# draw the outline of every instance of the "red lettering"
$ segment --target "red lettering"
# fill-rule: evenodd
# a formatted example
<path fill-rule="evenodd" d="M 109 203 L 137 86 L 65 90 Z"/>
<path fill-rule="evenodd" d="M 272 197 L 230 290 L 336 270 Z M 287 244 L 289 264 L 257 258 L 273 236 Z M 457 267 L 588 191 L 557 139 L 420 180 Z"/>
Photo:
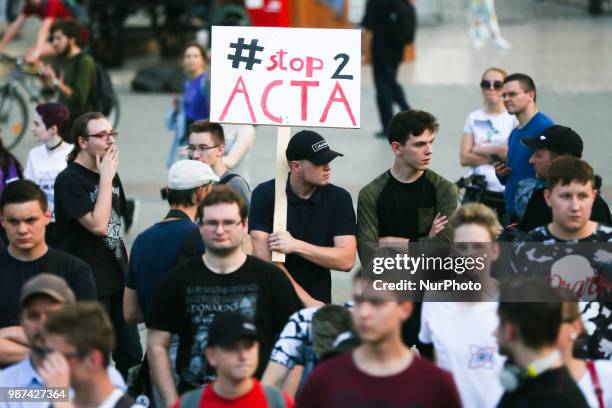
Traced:
<path fill-rule="evenodd" d="M 314 70 L 319 70 L 323 68 L 323 61 L 320 59 L 311 57 L 307 57 L 306 60 L 306 77 L 311 78 Z M 318 62 L 318 65 L 315 65 L 314 62 Z"/>
<path fill-rule="evenodd" d="M 283 56 L 289 54 L 282 49 L 277 52 L 277 53 L 279 56 L 279 64 L 280 70 L 284 70 L 283 71 L 287 69 L 284 65 L 283 60 Z"/>
<path fill-rule="evenodd" d="M 247 90 L 241 75 L 237 80 L 236 84 L 220 116 L 219 120 L 222 122 L 226 116 L 236 94 L 240 93 L 244 94 L 248 109 L 251 117 L 251 120 L 254 124 L 256 121 L 255 116 L 253 110 Z"/>
<path fill-rule="evenodd" d="M 281 80 L 276 80 L 269 83 L 264 90 L 262 97 L 261 103 L 263 114 L 271 120 L 277 123 L 282 123 L 282 118 L 274 115 L 268 110 L 267 103 L 268 97 L 270 92 L 272 88 L 282 85 L 283 81 Z"/>
<path fill-rule="evenodd" d="M 276 54 L 270 57 L 270 61 L 273 63 L 270 66 L 266 67 L 267 71 L 271 71 L 276 69 L 278 67 L 278 63 Z"/>
<path fill-rule="evenodd" d="M 296 71 L 300 71 L 302 70 L 304 66 L 304 62 L 302 59 L 298 58 L 294 58 L 290 60 L 290 66 L 292 70 Z M 299 64 L 298 68 L 294 66 L 294 62 L 296 62 L 296 60 Z"/>
<path fill-rule="evenodd" d="M 327 119 L 328 114 L 332 103 L 335 102 L 342 102 L 350 118 L 352 125 L 356 127 L 356 122 L 348 101 L 340 84 L 337 80 L 332 92 L 322 115 L 320 119 L 320 123 L 324 123 Z M 336 98 L 336 93 L 340 94 L 340 98 Z"/>
<path fill-rule="evenodd" d="M 319 81 L 291 81 L 290 84 L 292 86 L 297 86 L 301 87 L 301 120 L 306 122 L 307 118 L 308 96 L 308 87 L 310 86 L 319 87 Z"/>

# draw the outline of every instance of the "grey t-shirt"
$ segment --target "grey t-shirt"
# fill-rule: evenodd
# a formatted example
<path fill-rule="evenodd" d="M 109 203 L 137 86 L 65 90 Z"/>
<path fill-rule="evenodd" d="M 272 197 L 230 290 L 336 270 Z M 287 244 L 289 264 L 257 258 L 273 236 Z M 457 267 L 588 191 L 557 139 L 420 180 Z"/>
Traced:
<path fill-rule="evenodd" d="M 220 184 L 224 184 L 229 186 L 235 189 L 243 198 L 248 206 L 250 206 L 251 194 L 251 190 L 249 185 L 243 177 L 238 174 L 228 171 L 220 177 Z"/>

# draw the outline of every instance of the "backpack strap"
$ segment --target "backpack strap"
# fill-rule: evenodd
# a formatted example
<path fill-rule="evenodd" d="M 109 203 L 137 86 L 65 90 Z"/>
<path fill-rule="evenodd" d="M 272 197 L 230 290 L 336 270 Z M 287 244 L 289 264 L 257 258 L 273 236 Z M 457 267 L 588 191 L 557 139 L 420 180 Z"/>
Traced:
<path fill-rule="evenodd" d="M 284 397 L 281 391 L 276 387 L 268 385 L 262 385 L 267 403 L 269 408 L 286 408 L 286 402 Z"/>
<path fill-rule="evenodd" d="M 180 399 L 179 408 L 198 408 L 206 386 L 200 389 L 192 390 L 182 395 Z"/>
<path fill-rule="evenodd" d="M 130 397 L 126 395 L 122 395 L 120 399 L 115 403 L 114 408 L 131 408 L 135 403 L 135 401 Z"/>
<path fill-rule="evenodd" d="M 231 173 L 226 175 L 219 180 L 219 184 L 226 184 L 235 177 L 238 177 L 239 175 L 235 173 Z"/>
<path fill-rule="evenodd" d="M 587 360 L 586 363 L 587 371 L 588 369 L 593 385 L 595 394 L 597 398 L 599 407 L 604 408 L 603 392 L 595 366 L 594 361 L 592 360 Z"/>

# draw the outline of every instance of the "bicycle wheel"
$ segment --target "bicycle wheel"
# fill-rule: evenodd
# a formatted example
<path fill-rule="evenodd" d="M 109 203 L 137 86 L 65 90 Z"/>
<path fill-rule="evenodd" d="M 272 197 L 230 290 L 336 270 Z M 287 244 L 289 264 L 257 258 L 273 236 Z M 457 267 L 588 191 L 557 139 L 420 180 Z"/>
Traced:
<path fill-rule="evenodd" d="M 22 95 L 14 88 L 9 85 L 5 85 L 0 92 L 0 125 L 2 129 L 0 136 L 4 145 L 7 149 L 11 149 L 17 145 L 22 139 L 26 132 L 29 118 L 27 105 Z"/>
<path fill-rule="evenodd" d="M 120 118 L 120 106 L 118 97 L 115 94 L 110 112 L 107 116 L 107 118 L 112 125 L 114 129 L 118 129 L 117 128 Z"/>

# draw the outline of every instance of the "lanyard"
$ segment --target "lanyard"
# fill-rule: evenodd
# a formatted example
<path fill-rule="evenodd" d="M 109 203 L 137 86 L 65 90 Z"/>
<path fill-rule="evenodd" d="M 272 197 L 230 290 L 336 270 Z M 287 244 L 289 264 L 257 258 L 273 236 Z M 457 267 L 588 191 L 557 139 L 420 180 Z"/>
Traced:
<path fill-rule="evenodd" d="M 586 366 L 589 372 L 594 388 L 595 394 L 597 398 L 598 402 L 600 408 L 604 408 L 603 395 L 602 397 L 603 391 L 600 384 L 597 372 L 595 368 L 594 361 L 590 360 L 586 360 Z"/>

